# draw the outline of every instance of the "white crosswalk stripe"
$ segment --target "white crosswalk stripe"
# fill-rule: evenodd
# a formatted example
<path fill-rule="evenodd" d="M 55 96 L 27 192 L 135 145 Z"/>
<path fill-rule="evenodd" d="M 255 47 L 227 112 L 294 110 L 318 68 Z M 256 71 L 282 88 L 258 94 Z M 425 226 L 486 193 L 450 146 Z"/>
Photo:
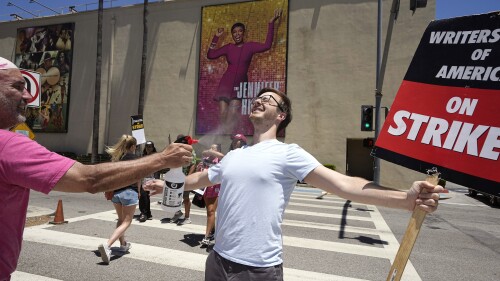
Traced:
<path fill-rule="evenodd" d="M 346 217 L 342 213 L 347 202 L 340 198 L 329 195 L 322 200 L 314 199 L 319 193 L 303 192 L 298 188 L 293 194 L 285 215 L 283 226 L 292 227 L 296 229 L 310 229 L 367 235 L 380 237 L 383 247 L 363 244 L 343 243 L 341 239 L 336 241 L 327 241 L 315 238 L 296 237 L 285 234 L 283 238 L 284 246 L 299 248 L 306 250 L 317 250 L 341 254 L 347 254 L 387 260 L 392 262 L 398 249 L 399 244 L 378 210 L 375 206 L 352 203 L 360 208 L 351 207 Z M 204 271 L 205 260 L 208 254 L 205 250 L 198 253 L 138 243 L 134 241 L 132 250 L 122 258 L 175 267 L 196 271 Z M 80 250 L 95 251 L 98 244 L 108 238 L 77 234 L 59 231 L 52 225 L 46 224 L 27 228 L 24 232 L 24 240 L 49 246 L 57 246 Z M 347 276 L 343 276 L 287 267 L 285 262 L 284 274 L 287 281 L 304 280 L 334 280 L 344 281 L 366 280 Z M 163 223 L 159 220 L 151 220 L 139 225 L 151 229 L 190 233 L 205 233 L 205 225 L 193 223 L 180 226 L 170 223 Z M 94 220 L 114 223 L 116 219 L 115 211 L 111 210 L 67 219 L 70 224 L 84 223 Z M 14 281 L 37 280 L 59 280 L 39 275 L 18 271 L 11 277 Z M 323 219 L 344 219 L 363 223 L 368 222 L 375 227 L 363 227 L 330 223 L 332 221 Z M 409 260 L 402 280 L 422 280 Z M 190 210 L 193 216 L 205 216 L 206 212 L 202 209 L 194 208 Z M 151 203 L 151 210 L 162 210 L 158 204 Z M 328 221 L 329 223 L 315 221 L 310 218 L 316 218 L 320 221 Z M 132 224 L 138 224 L 135 220 Z"/>

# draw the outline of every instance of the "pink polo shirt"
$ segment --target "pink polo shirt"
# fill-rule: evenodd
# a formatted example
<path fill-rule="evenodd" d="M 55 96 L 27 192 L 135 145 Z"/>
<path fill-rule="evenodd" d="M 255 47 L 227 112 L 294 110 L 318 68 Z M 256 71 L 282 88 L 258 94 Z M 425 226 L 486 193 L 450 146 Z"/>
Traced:
<path fill-rule="evenodd" d="M 0 129 L 0 280 L 9 280 L 11 273 L 15 271 L 20 253 L 29 197 L 30 189 L 48 194 L 56 184 L 75 162 L 48 150 L 36 142 L 23 135 Z"/>

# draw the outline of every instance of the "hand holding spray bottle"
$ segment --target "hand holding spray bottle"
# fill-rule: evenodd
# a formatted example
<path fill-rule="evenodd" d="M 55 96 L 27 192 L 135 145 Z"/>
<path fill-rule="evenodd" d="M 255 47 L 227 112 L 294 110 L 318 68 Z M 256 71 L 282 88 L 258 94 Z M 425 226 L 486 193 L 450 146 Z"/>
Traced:
<path fill-rule="evenodd" d="M 180 210 L 182 205 L 185 180 L 185 175 L 182 170 L 182 166 L 177 168 L 172 168 L 165 174 L 164 179 L 165 182 L 163 191 L 162 202 L 161 206 L 163 210 L 167 212 L 167 217 L 173 217 L 176 212 Z M 182 143 L 191 145 L 197 143 L 198 140 L 193 139 L 189 136 L 184 136 L 178 139 L 173 143 Z"/>

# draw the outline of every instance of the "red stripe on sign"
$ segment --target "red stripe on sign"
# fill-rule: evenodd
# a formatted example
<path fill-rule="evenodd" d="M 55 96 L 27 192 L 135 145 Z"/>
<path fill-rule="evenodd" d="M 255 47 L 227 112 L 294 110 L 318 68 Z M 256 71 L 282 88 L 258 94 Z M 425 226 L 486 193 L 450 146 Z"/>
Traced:
<path fill-rule="evenodd" d="M 500 90 L 491 90 L 442 86 L 403 81 L 377 141 L 376 146 L 422 161 L 431 163 L 467 174 L 494 181 L 500 182 L 500 119 Z"/>

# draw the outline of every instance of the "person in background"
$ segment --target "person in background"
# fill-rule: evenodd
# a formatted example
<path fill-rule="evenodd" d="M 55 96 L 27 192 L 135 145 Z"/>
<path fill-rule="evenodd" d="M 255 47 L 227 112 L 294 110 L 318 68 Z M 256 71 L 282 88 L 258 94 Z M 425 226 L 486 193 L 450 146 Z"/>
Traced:
<path fill-rule="evenodd" d="M 179 225 L 187 224 L 191 224 L 190 215 L 191 203 L 189 195 L 190 195 L 190 191 L 184 191 L 183 196 L 184 213 L 180 210 L 174 214 L 173 218 L 169 221 L 172 223 L 176 223 Z M 194 150 L 192 152 L 192 161 L 189 165 L 185 166 L 183 166 L 183 171 L 186 176 L 191 174 L 195 172 L 196 170 L 196 154 Z M 183 138 L 186 136 L 182 134 L 177 135 L 177 139 Z"/>
<path fill-rule="evenodd" d="M 202 246 L 209 246 L 214 240 L 214 235 L 213 235 L 215 224 L 215 214 L 217 206 L 217 199 L 219 194 L 220 184 L 209 186 L 204 189 L 203 198 L 205 202 L 207 217 L 206 228 L 205 235 L 201 242 Z M 203 171 L 218 163 L 220 159 L 215 155 L 220 155 L 219 147 L 217 144 L 213 144 L 210 149 L 212 153 L 204 151 L 202 161 L 198 165 L 197 171 Z"/>
<path fill-rule="evenodd" d="M 243 146 L 247 145 L 247 138 L 242 134 L 237 133 L 239 134 L 231 135 L 231 144 L 230 144 L 228 152 L 234 149 L 243 147 Z M 221 149 L 219 148 L 216 150 L 214 150 L 210 148 L 210 149 L 205 150 L 202 152 L 202 156 L 205 157 L 216 157 L 220 159 L 222 159 L 223 158 L 225 154 L 221 152 Z"/>
<path fill-rule="evenodd" d="M 234 150 L 232 149 L 240 148 L 246 145 L 247 145 L 247 138 L 242 134 L 236 134 L 232 136 L 231 137 L 232 140 L 229 151 Z"/>
<path fill-rule="evenodd" d="M 181 167 L 192 161 L 191 146 L 183 144 L 171 144 L 160 153 L 136 160 L 105 163 L 94 165 L 85 165 L 50 151 L 36 142 L 23 135 L 9 131 L 9 128 L 26 121 L 25 114 L 27 103 L 32 97 L 26 89 L 26 82 L 17 66 L 7 59 L 0 57 L 0 205 L 3 209 L 0 213 L 0 280 L 10 280 L 12 274 L 16 269 L 21 248 L 23 231 L 26 219 L 30 189 L 47 194 L 53 190 L 64 192 L 84 192 L 95 193 L 109 191 L 131 184 L 160 169 Z"/>
<path fill-rule="evenodd" d="M 130 227 L 139 198 L 138 189 L 142 183 L 139 181 L 118 189 L 114 191 L 113 196 L 111 200 L 118 216 L 116 228 L 107 242 L 100 244 L 98 247 L 102 259 L 104 263 L 109 263 L 110 261 L 112 251 L 110 247 L 119 239 L 120 245 L 118 251 L 123 252 L 127 252 L 131 247 L 131 243 L 125 240 L 125 231 Z M 113 147 L 109 147 L 105 150 L 111 157 L 112 162 L 133 160 L 139 158 L 134 154 L 137 147 L 137 141 L 133 136 L 127 135 L 123 135 Z"/>
<path fill-rule="evenodd" d="M 152 215 L 150 206 L 150 202 L 149 191 L 145 191 L 141 186 L 140 190 L 139 205 L 140 214 L 138 220 L 140 222 L 144 222 L 152 219 Z M 157 152 L 153 142 L 151 141 L 147 141 L 143 150 L 143 156 L 147 156 Z M 160 179 L 160 172 L 156 172 L 150 175 L 143 180 L 146 181 L 149 179 Z"/>
<path fill-rule="evenodd" d="M 417 208 L 427 212 L 436 211 L 440 192 L 444 190 L 440 185 L 435 186 L 425 181 L 416 182 L 406 191 L 384 187 L 364 179 L 341 174 L 322 165 L 309 153 L 296 144 L 287 144 L 277 140 L 277 133 L 286 128 L 292 118 L 291 101 L 285 94 L 275 89 L 263 88 L 251 102 L 251 112 L 249 116 L 254 128 L 253 145 L 247 146 L 228 152 L 221 161 L 207 170 L 190 175 L 185 180 L 185 190 L 191 190 L 210 185 L 221 183 L 218 202 L 214 248 L 207 257 L 205 272 L 205 281 L 244 280 L 283 280 L 283 258 L 282 225 L 284 213 L 298 179 L 349 200 L 365 204 L 410 210 Z M 162 191 L 163 183 L 151 180 L 146 188 L 157 193 Z"/>

